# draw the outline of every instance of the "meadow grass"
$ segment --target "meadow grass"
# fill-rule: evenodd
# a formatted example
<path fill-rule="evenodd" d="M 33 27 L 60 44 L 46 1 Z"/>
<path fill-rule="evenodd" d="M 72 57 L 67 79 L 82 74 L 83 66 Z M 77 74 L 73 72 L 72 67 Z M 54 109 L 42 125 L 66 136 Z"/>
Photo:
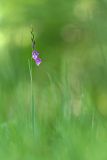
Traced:
<path fill-rule="evenodd" d="M 106 5 L 106 1 L 95 1 L 95 3 L 89 3 L 92 1 L 62 1 L 52 0 L 51 3 L 47 1 L 34 1 L 32 0 L 16 2 L 12 0 L 8 2 L 1 1 L 0 24 L 2 21 L 0 36 L 1 41 L 0 44 L 0 105 L 0 160 L 107 160 L 107 80 L 106 61 L 107 43 L 106 45 L 107 38 L 106 25 L 107 27 L 106 14 L 107 10 Z M 34 23 L 37 33 L 39 30 L 39 35 L 37 41 L 37 46 L 40 51 L 40 55 L 43 56 L 43 62 L 39 69 L 31 59 L 28 61 L 31 56 L 30 46 L 31 42 L 29 36 L 29 24 Z M 47 54 L 42 54 L 43 52 Z"/>
<path fill-rule="evenodd" d="M 72 100 L 73 91 L 70 89 L 69 84 L 67 78 L 68 77 L 66 67 L 65 66 L 65 71 L 62 72 L 66 74 L 63 78 L 63 82 L 58 82 L 54 76 L 46 73 L 48 77 L 49 81 L 49 87 L 47 90 L 41 91 L 41 95 L 39 96 L 35 93 L 37 90 L 35 86 L 32 82 L 33 82 L 32 77 L 32 68 L 30 62 L 29 63 L 30 78 L 29 85 L 32 92 L 29 92 L 30 100 L 29 106 L 31 107 L 27 111 L 24 106 L 16 106 L 21 109 L 16 112 L 13 120 L 10 120 L 4 123 L 1 123 L 0 128 L 0 157 L 5 160 L 17 160 L 21 159 L 26 160 L 69 160 L 73 159 L 74 160 L 106 160 L 107 156 L 106 148 L 107 146 L 106 140 L 107 138 L 106 130 L 107 132 L 107 123 L 103 116 L 98 112 L 88 90 L 84 90 L 82 92 L 81 104 L 82 108 L 80 114 L 74 114 L 77 112 L 73 112 L 72 105 L 77 108 L 76 103 L 69 103 L 73 101 Z M 36 90 L 34 93 L 33 90 Z"/>

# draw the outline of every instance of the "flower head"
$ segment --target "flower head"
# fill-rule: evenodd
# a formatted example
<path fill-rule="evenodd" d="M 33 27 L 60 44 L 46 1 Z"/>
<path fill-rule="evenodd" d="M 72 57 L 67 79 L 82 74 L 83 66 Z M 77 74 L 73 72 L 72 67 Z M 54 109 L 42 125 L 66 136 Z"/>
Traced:
<path fill-rule="evenodd" d="M 32 44 L 32 48 L 33 52 L 32 53 L 32 57 L 38 66 L 39 66 L 42 61 L 38 56 L 39 56 L 39 51 L 38 53 L 35 49 L 34 51 L 35 45 L 35 38 L 33 30 L 33 28 L 32 28 L 31 32 L 32 38 L 31 36 Z"/>
<path fill-rule="evenodd" d="M 42 61 L 38 56 L 39 55 L 39 51 L 38 53 L 35 49 L 32 53 L 32 57 L 38 66 L 39 66 Z"/>
<path fill-rule="evenodd" d="M 35 61 L 38 57 L 39 53 L 35 50 L 32 52 L 32 57 Z"/>
<path fill-rule="evenodd" d="M 42 61 L 40 58 L 37 58 L 35 61 L 38 66 L 39 66 Z"/>

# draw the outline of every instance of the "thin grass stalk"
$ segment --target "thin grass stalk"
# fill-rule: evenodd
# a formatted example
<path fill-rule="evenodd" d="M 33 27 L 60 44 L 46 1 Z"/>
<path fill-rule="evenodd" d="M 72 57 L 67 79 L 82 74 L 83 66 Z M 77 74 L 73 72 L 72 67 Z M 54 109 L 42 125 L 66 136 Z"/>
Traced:
<path fill-rule="evenodd" d="M 34 136 L 35 132 L 35 110 L 34 101 L 33 88 L 33 84 L 32 71 L 32 58 L 31 61 L 29 59 L 29 67 L 30 79 L 31 93 L 31 123 L 33 134 Z"/>

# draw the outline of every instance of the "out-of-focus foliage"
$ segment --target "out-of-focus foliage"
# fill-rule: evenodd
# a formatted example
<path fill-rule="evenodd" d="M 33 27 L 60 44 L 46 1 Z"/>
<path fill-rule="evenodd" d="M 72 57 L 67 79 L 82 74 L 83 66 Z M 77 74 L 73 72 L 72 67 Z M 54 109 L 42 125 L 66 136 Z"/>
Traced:
<path fill-rule="evenodd" d="M 70 159 L 103 160 L 107 159 L 106 149 L 107 129 L 107 62 L 107 4 L 106 0 L 39 0 L 1 0 L 0 3 L 0 143 L 0 158 L 9 160 L 20 159 L 32 159 L 43 160 L 51 159 L 60 160 Z M 35 116 L 36 122 L 35 127 L 36 133 L 34 142 L 31 133 L 31 89 L 29 69 L 29 65 L 28 63 L 31 58 L 32 47 L 31 40 L 31 24 L 34 28 L 36 40 L 36 48 L 40 53 L 43 62 L 38 68 L 33 61 L 32 71 L 33 69 L 33 89 L 35 109 Z"/>

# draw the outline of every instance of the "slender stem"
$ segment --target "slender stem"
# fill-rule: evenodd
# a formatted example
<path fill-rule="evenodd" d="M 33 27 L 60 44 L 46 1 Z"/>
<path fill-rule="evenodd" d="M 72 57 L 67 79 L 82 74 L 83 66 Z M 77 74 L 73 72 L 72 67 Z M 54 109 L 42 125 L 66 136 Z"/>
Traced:
<path fill-rule="evenodd" d="M 28 63 L 29 61 L 29 69 L 30 77 L 31 91 L 31 117 L 32 121 L 31 119 L 32 123 L 33 136 L 35 132 L 35 113 L 34 102 L 33 89 L 33 84 L 32 71 L 32 58 L 31 60 L 31 64 L 29 59 Z"/>
<path fill-rule="evenodd" d="M 33 27 L 31 27 L 31 36 L 32 46 L 32 50 L 36 49 L 35 48 L 35 39 Z"/>

